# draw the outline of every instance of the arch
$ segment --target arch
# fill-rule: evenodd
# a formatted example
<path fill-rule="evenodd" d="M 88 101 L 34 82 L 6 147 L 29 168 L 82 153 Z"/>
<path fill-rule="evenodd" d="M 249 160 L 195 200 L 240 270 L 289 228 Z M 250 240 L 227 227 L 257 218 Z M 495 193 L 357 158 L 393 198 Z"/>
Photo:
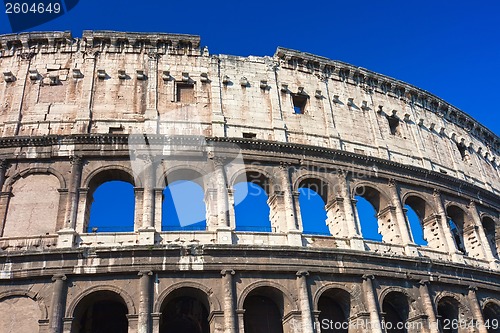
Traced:
<path fill-rule="evenodd" d="M 132 169 L 119 165 L 106 165 L 98 168 L 92 171 L 83 179 L 82 183 L 84 188 L 89 188 L 89 192 L 90 194 L 101 184 L 107 181 L 114 180 L 119 180 L 127 182 L 131 184 L 136 187 L 142 187 L 139 177 L 135 177 Z"/>
<path fill-rule="evenodd" d="M 481 222 L 485 233 L 492 251 L 495 258 L 500 259 L 499 249 L 500 237 L 500 224 L 495 222 L 495 221 L 491 216 L 487 215 L 483 215 L 481 218 Z"/>
<path fill-rule="evenodd" d="M 373 184 L 368 182 L 357 182 L 353 188 L 351 194 L 351 199 L 355 199 L 355 196 L 360 196 L 366 198 L 366 200 L 370 202 L 377 212 L 378 213 L 382 209 L 390 205 L 391 204 L 390 197 L 387 193 Z"/>
<path fill-rule="evenodd" d="M 406 222 L 410 230 L 411 237 L 414 243 L 421 246 L 428 246 L 427 236 L 430 235 L 428 228 L 425 227 L 423 221 L 421 211 L 423 205 L 418 199 L 410 200 L 417 197 L 410 197 L 409 203 L 403 203 L 403 211 L 405 216 Z M 417 210 L 413 208 L 416 206 Z"/>
<path fill-rule="evenodd" d="M 447 224 L 450 229 L 455 243 L 456 249 L 464 254 L 467 254 L 466 238 L 464 234 L 464 230 L 466 227 L 466 218 L 467 214 L 466 211 L 459 206 L 454 204 L 446 204 Z"/>
<path fill-rule="evenodd" d="M 333 282 L 326 284 L 317 289 L 316 293 L 312 296 L 313 311 L 317 311 L 319 298 L 327 291 L 333 289 L 341 290 L 341 291 L 345 292 L 351 296 L 351 290 L 350 290 L 342 284 Z"/>
<path fill-rule="evenodd" d="M 264 287 L 268 287 L 273 289 L 277 291 L 282 294 L 283 298 L 283 309 L 290 309 L 282 315 L 286 315 L 290 311 L 296 310 L 298 309 L 297 305 L 294 300 L 294 296 L 282 285 L 276 282 L 272 281 L 265 280 L 263 281 L 258 281 L 251 284 L 244 288 L 238 298 L 237 305 L 237 309 L 243 309 L 244 302 L 246 297 L 254 290 Z"/>
<path fill-rule="evenodd" d="M 406 204 L 412 207 L 412 208 L 416 213 L 420 219 L 422 221 L 431 216 L 436 214 L 438 212 L 433 205 L 423 196 L 417 192 L 411 191 L 404 194 L 401 199 L 404 206 Z"/>
<path fill-rule="evenodd" d="M 33 235 L 39 235 L 54 234 L 60 227 L 63 210 L 60 191 L 61 181 L 53 173 L 30 172 L 25 172 L 10 185 L 11 196 L 8 201 L 6 209 L 5 222 L 2 232 L 3 237 L 15 237 Z"/>
<path fill-rule="evenodd" d="M 496 333 L 500 332 L 500 301 L 491 299 L 487 299 L 483 305 L 483 313 L 485 325 L 488 333 Z"/>
<path fill-rule="evenodd" d="M 403 327 L 398 327 L 398 323 L 406 323 L 410 316 L 410 303 L 406 293 L 398 290 L 390 290 L 385 293 L 382 299 L 381 305 L 382 311 L 384 315 L 384 321 L 386 324 L 386 329 L 387 333 L 405 333 L 408 331 Z"/>
<path fill-rule="evenodd" d="M 282 307 L 280 309 L 280 304 L 278 299 L 272 295 L 272 290 L 258 290 L 262 288 L 258 288 L 247 296 L 244 302 L 244 313 L 243 317 L 244 327 L 244 333 L 283 333 L 283 319 L 284 317 Z"/>
<path fill-rule="evenodd" d="M 162 188 L 168 186 L 168 184 L 179 180 L 189 180 L 194 182 L 201 186 L 205 190 L 207 186 L 205 179 L 205 177 L 207 174 L 206 170 L 193 165 L 176 165 L 166 168 L 164 168 L 157 180 L 155 185 L 159 188 Z"/>
<path fill-rule="evenodd" d="M 196 289 L 202 291 L 205 295 L 208 302 L 208 309 L 210 312 L 217 311 L 222 311 L 220 302 L 210 288 L 202 284 L 196 282 L 188 281 L 183 281 L 171 285 L 160 293 L 157 300 L 153 306 L 153 312 L 159 313 L 163 304 L 169 295 L 170 295 L 176 290 L 183 288 L 189 288 Z"/>
<path fill-rule="evenodd" d="M 112 292 L 116 294 L 122 298 L 128 310 L 128 314 L 132 315 L 136 314 L 136 309 L 132 297 L 122 289 L 118 287 L 111 285 L 102 285 L 98 286 L 91 287 L 80 293 L 69 305 L 66 312 L 66 317 L 73 317 L 76 308 L 81 301 L 86 297 L 94 293 L 102 291 Z"/>
<path fill-rule="evenodd" d="M 27 168 L 15 173 L 11 177 L 7 178 L 4 185 L 6 189 L 10 190 L 13 183 L 21 178 L 25 178 L 30 175 L 39 174 L 50 174 L 54 176 L 58 179 L 59 183 L 59 189 L 65 189 L 67 185 L 66 181 L 63 175 L 58 171 L 50 167 L 30 167 L 32 168 Z"/>
<path fill-rule="evenodd" d="M 180 330 L 190 333 L 209 333 L 209 319 L 210 315 L 213 311 L 211 308 L 208 294 L 199 288 L 187 287 L 185 286 L 171 290 L 168 294 L 165 294 L 159 307 L 161 315 L 159 328 L 161 333 L 168 332 L 177 332 Z"/>
<path fill-rule="evenodd" d="M 439 324 L 440 326 L 440 331 L 444 333 L 456 333 L 459 331 L 453 327 L 452 322 L 458 322 L 460 318 L 460 302 L 455 297 L 449 296 L 443 296 L 436 304 L 437 313 L 440 318 Z"/>
<path fill-rule="evenodd" d="M 326 222 L 327 218 L 326 206 L 328 198 L 328 183 L 323 182 L 320 178 L 304 178 L 298 183 L 299 201 L 299 206 L 301 217 L 303 233 L 306 234 L 312 234 L 329 235 L 331 234 Z"/>
<path fill-rule="evenodd" d="M 230 188 L 234 188 L 237 183 L 243 182 L 247 182 L 259 184 L 266 192 L 269 197 L 275 190 L 279 190 L 278 185 L 275 181 L 274 177 L 268 172 L 264 170 L 250 166 L 246 167 L 245 168 L 237 171 L 233 173 L 229 180 L 228 184 Z"/>
<path fill-rule="evenodd" d="M 0 302 L 3 299 L 11 297 L 26 297 L 31 299 L 37 303 L 41 314 L 40 319 L 48 319 L 48 311 L 44 301 L 43 298 L 38 297 L 38 295 L 34 292 L 29 290 L 19 289 L 14 289 L 0 293 Z"/>
<path fill-rule="evenodd" d="M 0 328 L 4 333 L 25 332 L 38 332 L 40 329 L 40 320 L 48 320 L 47 315 L 46 308 L 41 306 L 34 293 L 23 290 L 12 290 L 14 291 L 5 292 L 0 295 L 0 308 L 2 312 L 2 316 L 0 319 Z"/>
<path fill-rule="evenodd" d="M 299 176 L 294 180 L 292 186 L 294 191 L 298 191 L 302 187 L 306 187 L 310 185 L 322 190 L 318 192 L 326 204 L 328 201 L 328 196 L 332 194 L 328 192 L 331 184 L 331 181 L 322 175 L 318 174 L 307 173 Z"/>
<path fill-rule="evenodd" d="M 323 331 L 328 332 L 347 333 L 348 323 L 351 316 L 351 294 L 343 288 L 330 288 L 322 290 L 322 291 L 316 302 L 315 307 L 319 312 L 319 322 L 323 323 L 325 319 L 330 323 L 335 323 L 335 326 L 330 326 Z"/>

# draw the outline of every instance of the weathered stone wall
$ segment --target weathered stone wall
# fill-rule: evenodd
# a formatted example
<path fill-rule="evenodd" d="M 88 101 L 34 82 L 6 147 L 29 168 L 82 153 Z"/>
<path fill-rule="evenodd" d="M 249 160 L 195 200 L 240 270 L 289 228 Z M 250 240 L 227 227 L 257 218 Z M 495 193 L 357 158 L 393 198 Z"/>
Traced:
<path fill-rule="evenodd" d="M 387 304 L 407 309 L 404 321 L 421 325 L 408 328 L 408 332 L 439 332 L 436 324 L 446 306 L 455 305 L 464 326 L 457 331 L 487 333 L 484 323 L 500 312 L 499 138 L 458 109 L 420 89 L 361 68 L 280 47 L 273 57 L 241 57 L 209 54 L 196 36 L 107 32 L 84 32 L 82 39 L 73 39 L 70 34 L 57 32 L 0 36 L 0 312 L 0 332 L 78 333 L 83 318 L 99 300 L 115 301 L 125 306 L 128 332 L 165 333 L 166 305 L 182 296 L 198 300 L 197 317 L 203 307 L 208 312 L 207 323 L 210 333 L 245 333 L 246 300 L 254 296 L 267 297 L 277 306 L 283 333 L 320 333 L 320 319 L 329 311 L 321 305 L 327 298 L 339 305 L 352 325 L 348 333 L 384 332 L 375 325 L 388 320 Z M 88 227 L 94 191 L 108 180 L 121 180 L 134 185 L 134 228 L 132 232 L 91 232 Z M 206 231 L 162 230 L 163 188 L 176 180 L 191 180 L 201 187 L 205 195 Z M 234 186 L 245 180 L 255 181 L 267 192 L 272 232 L 244 232 L 237 229 Z M 330 236 L 304 233 L 298 190 L 310 186 L 317 189 L 324 202 Z M 363 239 L 355 198 L 361 194 L 375 207 L 382 242 Z M 407 203 L 418 213 L 427 246 L 416 245 L 403 208 Z M 448 223 L 451 214 L 458 225 L 465 248 L 460 250 Z"/>

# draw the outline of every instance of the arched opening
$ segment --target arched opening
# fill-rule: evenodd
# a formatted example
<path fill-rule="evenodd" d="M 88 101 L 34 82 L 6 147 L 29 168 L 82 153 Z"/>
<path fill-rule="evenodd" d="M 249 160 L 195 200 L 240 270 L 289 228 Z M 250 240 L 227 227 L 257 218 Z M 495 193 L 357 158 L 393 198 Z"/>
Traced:
<path fill-rule="evenodd" d="M 424 231 L 422 225 L 422 220 L 414 209 L 409 205 L 407 203 L 404 207 L 404 210 L 407 221 L 407 223 L 410 227 L 411 235 L 415 244 L 427 247 L 428 243 L 424 236 Z"/>
<path fill-rule="evenodd" d="M 322 333 L 347 333 L 349 328 L 350 306 L 350 295 L 347 291 L 340 289 L 331 289 L 324 292 L 319 299 L 318 304 L 318 309 L 320 312 L 319 317 L 319 321 Z"/>
<path fill-rule="evenodd" d="M 86 223 L 85 232 L 128 232 L 134 230 L 134 216 L 135 204 L 134 181 L 133 177 L 125 171 L 118 169 L 111 169 L 100 172 L 89 181 L 89 190 L 87 198 Z"/>
<path fill-rule="evenodd" d="M 169 294 L 163 302 L 161 309 L 160 326 L 159 333 L 209 333 L 210 329 L 208 320 L 209 312 L 209 305 L 205 294 L 201 291 L 195 288 L 185 287 L 176 290 Z"/>
<path fill-rule="evenodd" d="M 428 225 L 424 227 L 424 220 L 432 215 L 432 210 L 428 203 L 423 199 L 417 196 L 411 195 L 405 199 L 404 206 L 405 215 L 413 238 L 414 243 L 418 245 L 425 246 L 429 245 L 429 239 L 426 237 L 433 235 L 432 230 L 431 232 L 432 226 Z M 433 245 L 435 246 L 439 244 L 439 237 L 435 237 L 430 241 L 434 241 Z"/>
<path fill-rule="evenodd" d="M 356 204 L 356 208 L 359 220 L 359 224 L 361 229 L 361 233 L 364 239 L 378 241 L 382 241 L 383 238 L 378 224 L 377 212 L 375 208 L 365 197 L 356 194 L 355 198 Z"/>
<path fill-rule="evenodd" d="M 464 254 L 468 254 L 467 253 L 464 240 L 464 236 L 463 232 L 464 228 L 465 214 L 462 209 L 455 206 L 449 206 L 446 211 L 448 218 L 448 222 L 457 250 Z"/>
<path fill-rule="evenodd" d="M 134 210 L 135 198 L 133 185 L 124 181 L 115 180 L 106 182 L 97 187 L 92 196 L 93 200 L 90 211 L 90 220 L 87 227 L 87 232 L 129 232 L 134 230 Z"/>
<path fill-rule="evenodd" d="M 0 317 L 0 332 L 5 333 L 32 332 L 39 332 L 39 326 L 38 319 L 45 319 L 40 317 L 40 309 L 35 301 L 29 297 L 19 296 L 10 296 L 0 300 L 0 313 L 2 314 Z"/>
<path fill-rule="evenodd" d="M 268 192 L 269 184 L 267 179 L 262 174 L 251 172 L 245 175 L 246 179 L 239 177 L 234 185 L 234 204 L 236 231 L 272 232 L 270 218 L 270 208 L 268 204 Z"/>
<path fill-rule="evenodd" d="M 499 250 L 498 243 L 500 242 L 500 238 L 499 231 L 500 227 L 497 227 L 493 219 L 487 216 L 485 216 L 482 220 L 482 224 L 487 238 L 492 251 L 494 256 L 498 259 L 500 259 L 499 254 Z"/>
<path fill-rule="evenodd" d="M 447 296 L 442 298 L 438 303 L 437 310 L 439 318 L 439 323 L 440 329 L 442 333 L 458 333 L 455 323 L 458 323 L 459 315 L 459 302 L 455 298 Z"/>
<path fill-rule="evenodd" d="M 51 174 L 31 174 L 18 179 L 12 184 L 12 192 L 7 209 L 6 220 L 2 237 L 13 237 L 35 235 L 43 235 L 56 232 L 59 206 L 59 193 L 60 183 L 57 177 Z"/>
<path fill-rule="evenodd" d="M 409 316 L 409 305 L 407 296 L 400 292 L 391 291 L 384 298 L 382 305 L 382 309 L 383 315 L 384 325 L 386 329 L 386 333 L 406 333 L 407 331 L 405 325 L 408 320 Z"/>
<path fill-rule="evenodd" d="M 72 329 L 71 333 L 128 333 L 128 321 L 127 317 L 128 311 L 126 304 L 120 296 L 114 292 L 110 291 L 97 291 L 83 298 L 79 303 L 75 309 L 73 317 Z"/>
<path fill-rule="evenodd" d="M 261 287 L 252 291 L 245 299 L 243 307 L 244 307 L 244 333 L 283 333 L 283 325 L 282 321 L 283 317 L 283 296 L 277 289 L 266 287 Z"/>
<path fill-rule="evenodd" d="M 327 185 L 316 179 L 308 179 L 301 182 L 298 189 L 299 195 L 299 202 L 302 224 L 304 234 L 331 235 L 326 223 L 327 216 L 325 208 L 327 197 Z"/>
<path fill-rule="evenodd" d="M 488 333 L 500 333 L 500 306 L 497 304 L 492 302 L 488 302 L 484 307 L 483 312 L 485 325 Z"/>
<path fill-rule="evenodd" d="M 162 230 L 166 231 L 179 230 L 206 230 L 206 208 L 204 198 L 204 188 L 194 181 L 184 180 L 177 180 L 170 183 L 163 191 L 162 214 Z"/>

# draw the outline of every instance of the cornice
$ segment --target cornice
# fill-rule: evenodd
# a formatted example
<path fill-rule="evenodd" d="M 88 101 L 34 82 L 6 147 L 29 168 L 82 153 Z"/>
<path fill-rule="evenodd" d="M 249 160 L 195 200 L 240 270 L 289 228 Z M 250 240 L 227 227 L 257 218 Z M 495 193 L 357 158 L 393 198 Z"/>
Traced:
<path fill-rule="evenodd" d="M 281 47 L 278 47 L 275 54 L 276 59 L 282 60 L 281 64 L 282 68 L 297 70 L 312 74 L 317 73 L 326 78 L 342 81 L 361 86 L 370 92 L 377 91 L 385 94 L 389 94 L 404 101 L 409 104 L 417 105 L 442 117 L 463 129 L 478 139 L 497 153 L 500 154 L 500 139 L 497 135 L 466 113 L 440 98 L 427 91 L 400 80 L 337 60 L 331 60 L 327 58 L 307 53 Z"/>

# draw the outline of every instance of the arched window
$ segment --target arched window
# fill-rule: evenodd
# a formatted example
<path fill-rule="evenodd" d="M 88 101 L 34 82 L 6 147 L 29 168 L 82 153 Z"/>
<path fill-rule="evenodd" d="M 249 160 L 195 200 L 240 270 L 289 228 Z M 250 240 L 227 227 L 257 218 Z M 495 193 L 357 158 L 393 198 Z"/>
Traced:
<path fill-rule="evenodd" d="M 459 315 L 459 302 L 452 297 L 447 297 L 442 298 L 438 303 L 437 309 L 438 315 L 440 318 L 439 325 L 440 323 L 440 329 L 442 333 L 458 333 L 458 329 L 456 327 L 453 323 L 458 323 Z"/>
<path fill-rule="evenodd" d="M 338 289 L 331 289 L 324 292 L 321 296 L 318 302 L 318 310 L 320 311 L 319 318 L 321 333 L 348 333 L 348 328 L 350 313 L 350 294 L 344 290 Z"/>
<path fill-rule="evenodd" d="M 243 307 L 244 307 L 244 333 L 283 333 L 283 296 L 278 293 L 280 292 L 272 288 L 264 287 L 260 287 L 250 293 L 245 299 Z"/>
<path fill-rule="evenodd" d="M 409 317 L 409 305 L 407 297 L 402 293 L 393 291 L 388 293 L 385 297 L 382 305 L 383 317 L 387 333 L 406 333 L 407 331 L 403 324 L 407 322 Z"/>
<path fill-rule="evenodd" d="M 404 207 L 404 209 L 408 225 L 409 225 L 413 239 L 413 242 L 418 245 L 427 246 L 428 244 L 427 240 L 425 239 L 422 224 L 421 218 L 419 217 L 417 213 L 410 205 L 406 204 Z"/>
<path fill-rule="evenodd" d="M 127 307 L 121 296 L 111 291 L 97 291 L 83 298 L 79 303 L 75 309 L 72 325 L 71 333 L 101 332 L 112 333 L 128 333 L 128 321 L 127 317 L 128 311 Z"/>
<path fill-rule="evenodd" d="M 464 229 L 464 222 L 465 218 L 464 213 L 461 209 L 455 206 L 451 206 L 447 208 L 448 224 L 454 240 L 457 250 L 463 253 L 463 254 L 467 254 L 466 247 L 465 247 L 463 231 Z"/>
<path fill-rule="evenodd" d="M 202 187 L 194 181 L 184 180 L 177 180 L 170 183 L 163 191 L 162 216 L 162 230 L 166 231 L 179 230 L 206 230 L 206 208 L 204 200 L 204 192 Z"/>
<path fill-rule="evenodd" d="M 378 223 L 377 212 L 372 204 L 368 200 L 361 196 L 355 196 L 356 204 L 356 209 L 358 214 L 360 227 L 361 227 L 361 232 L 364 239 L 372 240 L 377 241 L 382 241 L 382 235 L 379 230 Z"/>
<path fill-rule="evenodd" d="M 500 238 L 498 234 L 499 232 L 500 226 L 496 226 L 494 220 L 491 218 L 486 216 L 482 220 L 482 224 L 487 238 L 492 251 L 494 256 L 498 259 L 500 258 L 499 255 L 499 251 L 498 244 L 496 243 L 500 242 Z"/>
<path fill-rule="evenodd" d="M 270 219 L 270 208 L 268 204 L 268 195 L 266 191 L 268 186 L 267 181 L 262 175 L 255 173 L 250 173 L 246 175 L 247 179 L 239 179 L 234 186 L 234 205 L 236 229 L 238 231 L 270 232 L 272 231 Z"/>
<path fill-rule="evenodd" d="M 205 293 L 199 289 L 188 287 L 185 287 L 175 290 L 166 297 L 161 306 L 161 312 L 159 333 L 175 333 L 179 332 L 188 333 L 209 333 L 210 331 L 208 318 L 210 310 L 209 304 Z"/>
<path fill-rule="evenodd" d="M 326 185 L 319 181 L 314 179 L 309 179 L 301 183 L 298 190 L 299 194 L 299 202 L 302 224 L 304 234 L 331 235 L 326 223 L 327 216 L 325 208 L 327 195 L 326 194 L 327 189 Z"/>
<path fill-rule="evenodd" d="M 490 301 L 485 305 L 483 310 L 484 318 L 485 325 L 488 333 L 500 333 L 500 305 L 497 304 Z"/>
<path fill-rule="evenodd" d="M 128 182 L 119 180 L 105 181 L 95 189 L 92 194 L 92 202 L 90 210 L 90 220 L 87 226 L 87 232 L 129 232 L 134 230 L 134 209 L 135 201 L 134 188 L 132 184 Z"/>

